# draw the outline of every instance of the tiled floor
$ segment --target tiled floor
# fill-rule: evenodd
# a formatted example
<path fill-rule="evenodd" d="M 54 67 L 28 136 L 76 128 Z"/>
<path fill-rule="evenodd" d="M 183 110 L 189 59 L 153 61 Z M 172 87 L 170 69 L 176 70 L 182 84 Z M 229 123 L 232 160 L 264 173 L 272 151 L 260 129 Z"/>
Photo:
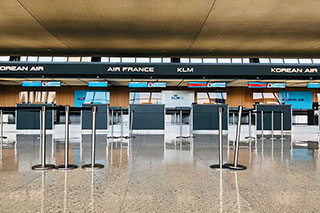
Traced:
<path fill-rule="evenodd" d="M 151 135 L 137 135 L 133 140 L 106 140 L 106 134 L 97 134 L 97 149 L 96 162 L 103 164 L 106 168 L 93 172 L 84 170 L 80 168 L 67 172 L 54 170 L 43 172 L 38 172 L 31 170 L 31 166 L 39 163 L 39 135 L 21 135 L 7 127 L 5 132 L 9 137 L 9 142 L 16 141 L 14 145 L 4 145 L 2 152 L 2 158 L 0 166 L 0 212 L 181 212 L 320 212 L 320 166 L 318 149 L 309 149 L 304 141 L 318 139 L 318 133 L 316 127 L 294 127 L 292 134 L 286 135 L 284 139 L 254 139 L 249 142 L 243 138 L 248 135 L 247 127 L 243 127 L 239 158 L 239 163 L 248 167 L 246 171 L 213 170 L 208 167 L 212 164 L 218 163 L 218 138 L 216 134 L 196 134 L 194 140 L 175 141 L 178 132 L 177 128 L 167 128 L 165 134 Z M 81 135 L 77 127 L 72 127 L 71 139 L 70 163 L 81 165 L 90 162 L 90 151 L 91 135 Z M 62 164 L 64 155 L 63 128 L 57 127 L 55 133 L 47 136 L 47 163 Z M 224 162 L 233 162 L 233 153 L 234 127 L 230 126 L 229 134 L 224 134 Z"/>

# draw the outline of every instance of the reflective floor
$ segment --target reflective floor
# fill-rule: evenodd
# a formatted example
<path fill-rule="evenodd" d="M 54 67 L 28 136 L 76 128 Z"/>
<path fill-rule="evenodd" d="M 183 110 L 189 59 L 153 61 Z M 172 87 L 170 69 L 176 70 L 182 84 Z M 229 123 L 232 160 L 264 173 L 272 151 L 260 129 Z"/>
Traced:
<path fill-rule="evenodd" d="M 209 169 L 210 164 L 218 164 L 218 137 L 216 133 L 194 134 L 195 139 L 185 139 L 181 141 L 175 139 L 179 131 L 171 128 L 166 132 L 155 135 L 136 135 L 132 140 L 106 139 L 106 134 L 97 134 L 97 143 L 96 162 L 105 165 L 105 168 L 97 171 L 87 171 L 80 168 L 67 172 L 54 170 L 43 172 L 31 171 L 31 166 L 39 163 L 39 134 L 18 134 L 14 131 L 7 130 L 8 140 L 6 138 L 2 151 L 2 158 L 0 166 L 0 212 L 224 212 L 320 212 L 320 154 L 315 143 L 307 143 L 306 139 L 310 138 L 314 140 L 318 137 L 317 128 L 298 127 L 290 134 L 286 134 L 283 139 L 279 135 L 273 139 L 266 135 L 260 140 L 260 135 L 249 141 L 244 138 L 248 135 L 245 126 L 240 144 L 239 163 L 249 168 L 243 171 L 219 170 Z M 70 162 L 80 166 L 86 163 L 90 163 L 91 145 L 91 135 L 85 135 L 76 130 L 71 133 Z M 63 132 L 58 127 L 53 135 L 47 135 L 47 162 L 58 165 L 64 163 L 64 149 Z M 230 127 L 230 131 L 224 133 L 224 162 L 233 162 L 234 151 L 233 147 L 234 135 L 234 127 Z"/>

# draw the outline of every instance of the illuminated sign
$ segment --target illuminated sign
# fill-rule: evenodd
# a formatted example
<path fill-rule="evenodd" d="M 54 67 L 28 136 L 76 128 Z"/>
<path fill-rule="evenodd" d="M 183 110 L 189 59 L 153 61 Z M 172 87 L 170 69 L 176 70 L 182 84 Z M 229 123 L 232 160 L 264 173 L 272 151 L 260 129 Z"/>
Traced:
<path fill-rule="evenodd" d="M 269 83 L 267 84 L 267 88 L 286 88 L 286 83 L 282 82 L 280 83 Z"/>
<path fill-rule="evenodd" d="M 188 88 L 207 88 L 207 82 L 188 82 Z"/>
<path fill-rule="evenodd" d="M 61 82 L 59 81 L 42 81 L 42 87 L 61 87 Z"/>
<path fill-rule="evenodd" d="M 102 82 L 96 81 L 92 81 L 88 82 L 88 87 L 108 87 L 108 82 L 106 81 Z"/>
<path fill-rule="evenodd" d="M 41 87 L 42 85 L 41 81 L 22 81 L 22 86 L 25 87 Z"/>
<path fill-rule="evenodd" d="M 307 88 L 320 88 L 320 83 L 308 83 L 307 86 Z"/>
<path fill-rule="evenodd" d="M 306 69 L 302 68 L 271 68 L 271 72 L 276 73 L 318 73 L 318 69 L 316 68 L 304 68 Z"/>
<path fill-rule="evenodd" d="M 162 88 L 166 87 L 166 82 L 129 82 L 128 86 L 131 88 L 149 88 L 147 87 L 152 88 L 160 87 Z"/>
<path fill-rule="evenodd" d="M 248 88 L 267 88 L 267 82 L 248 82 Z"/>
<path fill-rule="evenodd" d="M 207 85 L 208 88 L 225 88 L 226 86 L 226 82 L 208 82 Z"/>

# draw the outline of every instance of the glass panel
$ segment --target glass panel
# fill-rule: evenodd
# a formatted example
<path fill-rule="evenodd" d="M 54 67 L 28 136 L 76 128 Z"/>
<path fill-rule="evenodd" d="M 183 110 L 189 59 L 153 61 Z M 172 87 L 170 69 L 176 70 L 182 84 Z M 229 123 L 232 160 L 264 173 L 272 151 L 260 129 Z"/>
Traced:
<path fill-rule="evenodd" d="M 40 62 L 51 62 L 52 61 L 52 57 L 48 56 L 40 56 L 38 60 Z"/>
<path fill-rule="evenodd" d="M 41 103 L 46 103 L 47 101 L 47 96 L 48 92 L 44 91 L 42 91 L 41 99 Z"/>
<path fill-rule="evenodd" d="M 53 57 L 52 61 L 55 62 L 67 62 L 68 58 L 69 57 L 60 56 L 57 56 Z"/>
<path fill-rule="evenodd" d="M 9 61 L 10 57 L 11 56 L 0 56 L 0 61 Z"/>
<path fill-rule="evenodd" d="M 217 63 L 217 59 L 215 58 L 203 58 L 203 63 Z"/>
<path fill-rule="evenodd" d="M 91 62 L 92 57 L 81 57 L 81 62 Z"/>
<path fill-rule="evenodd" d="M 242 63 L 250 63 L 250 62 L 249 58 L 242 58 Z"/>
<path fill-rule="evenodd" d="M 218 63 L 231 63 L 231 59 L 229 58 L 218 58 Z"/>
<path fill-rule="evenodd" d="M 120 57 L 110 57 L 110 63 L 120 63 L 121 61 Z"/>
<path fill-rule="evenodd" d="M 48 94 L 48 98 L 47 103 L 55 103 L 56 101 L 56 92 L 54 91 L 50 91 Z"/>
<path fill-rule="evenodd" d="M 151 58 L 151 63 L 161 63 L 161 58 Z"/>
<path fill-rule="evenodd" d="M 270 59 L 271 63 L 283 63 L 283 59 L 279 58 L 272 58 Z"/>
<path fill-rule="evenodd" d="M 135 58 L 133 57 L 123 57 L 122 60 L 123 63 L 135 63 Z"/>
<path fill-rule="evenodd" d="M 190 63 L 190 59 L 188 58 L 181 58 L 180 61 L 182 63 Z"/>
<path fill-rule="evenodd" d="M 163 58 L 162 61 L 162 63 L 171 63 L 171 58 Z"/>
<path fill-rule="evenodd" d="M 27 61 L 32 62 L 37 62 L 38 61 L 38 57 L 36 56 L 28 56 Z"/>
<path fill-rule="evenodd" d="M 318 63 L 316 64 L 320 63 L 320 59 L 312 59 L 313 63 Z"/>
<path fill-rule="evenodd" d="M 68 62 L 80 62 L 81 58 L 79 57 L 69 57 L 68 60 Z"/>
<path fill-rule="evenodd" d="M 312 61 L 311 59 L 299 59 L 300 64 L 301 63 L 305 63 L 309 64 L 313 62 Z"/>
<path fill-rule="evenodd" d="M 233 58 L 231 59 L 232 63 L 242 63 L 242 59 L 240 58 Z"/>
<path fill-rule="evenodd" d="M 34 93 L 35 92 L 31 91 L 29 93 L 29 101 L 30 103 L 34 103 Z"/>
<path fill-rule="evenodd" d="M 284 63 L 299 63 L 298 59 L 284 59 Z"/>
<path fill-rule="evenodd" d="M 35 94 L 35 103 L 40 103 L 41 101 L 41 92 L 40 91 L 36 91 Z"/>
<path fill-rule="evenodd" d="M 218 91 L 214 92 L 197 92 L 197 103 L 200 104 L 215 104 L 219 103 L 221 104 L 225 104 L 226 96 L 227 98 L 227 93 L 223 91 Z"/>
<path fill-rule="evenodd" d="M 160 92 L 130 92 L 130 104 L 160 104 L 161 102 L 161 98 L 162 96 Z"/>
<path fill-rule="evenodd" d="M 193 63 L 202 63 L 202 58 L 190 58 L 190 62 Z"/>
<path fill-rule="evenodd" d="M 270 63 L 270 59 L 268 58 L 259 58 L 259 63 Z"/>
<path fill-rule="evenodd" d="M 87 90 L 85 99 L 84 103 L 93 103 L 94 96 L 94 92 L 92 91 L 88 91 Z"/>
<path fill-rule="evenodd" d="M 149 63 L 150 59 L 148 58 L 136 58 L 136 62 L 139 63 Z"/>
<path fill-rule="evenodd" d="M 21 56 L 20 59 L 20 61 L 27 61 L 27 56 Z"/>
<path fill-rule="evenodd" d="M 109 57 L 101 57 L 101 62 L 109 62 Z"/>
<path fill-rule="evenodd" d="M 28 101 L 28 91 L 21 91 L 19 94 L 19 102 L 22 103 L 27 103 Z"/>
<path fill-rule="evenodd" d="M 255 103 L 266 104 L 279 104 L 279 95 L 278 93 L 266 92 L 254 92 L 253 95 L 253 99 Z"/>

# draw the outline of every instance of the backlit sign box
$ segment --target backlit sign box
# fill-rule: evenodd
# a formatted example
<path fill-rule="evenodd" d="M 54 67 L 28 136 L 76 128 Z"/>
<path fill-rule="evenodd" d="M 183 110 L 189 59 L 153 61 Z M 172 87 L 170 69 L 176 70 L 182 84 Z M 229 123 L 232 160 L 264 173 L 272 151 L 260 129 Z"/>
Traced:
<path fill-rule="evenodd" d="M 152 88 L 160 87 L 162 88 L 166 87 L 166 82 L 129 82 L 128 86 L 130 87 L 128 88 L 149 88 L 147 87 Z"/>
<path fill-rule="evenodd" d="M 40 81 L 22 81 L 22 87 L 42 87 L 42 82 Z"/>
<path fill-rule="evenodd" d="M 148 87 L 157 88 L 155 87 L 160 88 L 158 87 L 162 88 L 165 88 L 167 86 L 166 82 L 149 82 L 148 85 Z"/>
<path fill-rule="evenodd" d="M 267 84 L 267 88 L 286 88 L 286 83 L 282 82 L 280 83 L 269 83 Z"/>
<path fill-rule="evenodd" d="M 108 87 L 108 82 L 106 81 L 102 82 L 96 81 L 92 81 L 88 82 L 88 87 Z"/>
<path fill-rule="evenodd" d="M 61 82 L 59 81 L 42 81 L 42 87 L 61 87 Z"/>
<path fill-rule="evenodd" d="M 188 82 L 188 88 L 207 88 L 207 82 Z"/>
<path fill-rule="evenodd" d="M 320 83 L 308 83 L 307 86 L 307 88 L 320 88 Z"/>
<path fill-rule="evenodd" d="M 207 85 L 208 88 L 225 88 L 226 86 L 226 82 L 208 82 Z"/>
<path fill-rule="evenodd" d="M 248 82 L 248 88 L 267 88 L 267 82 Z"/>

